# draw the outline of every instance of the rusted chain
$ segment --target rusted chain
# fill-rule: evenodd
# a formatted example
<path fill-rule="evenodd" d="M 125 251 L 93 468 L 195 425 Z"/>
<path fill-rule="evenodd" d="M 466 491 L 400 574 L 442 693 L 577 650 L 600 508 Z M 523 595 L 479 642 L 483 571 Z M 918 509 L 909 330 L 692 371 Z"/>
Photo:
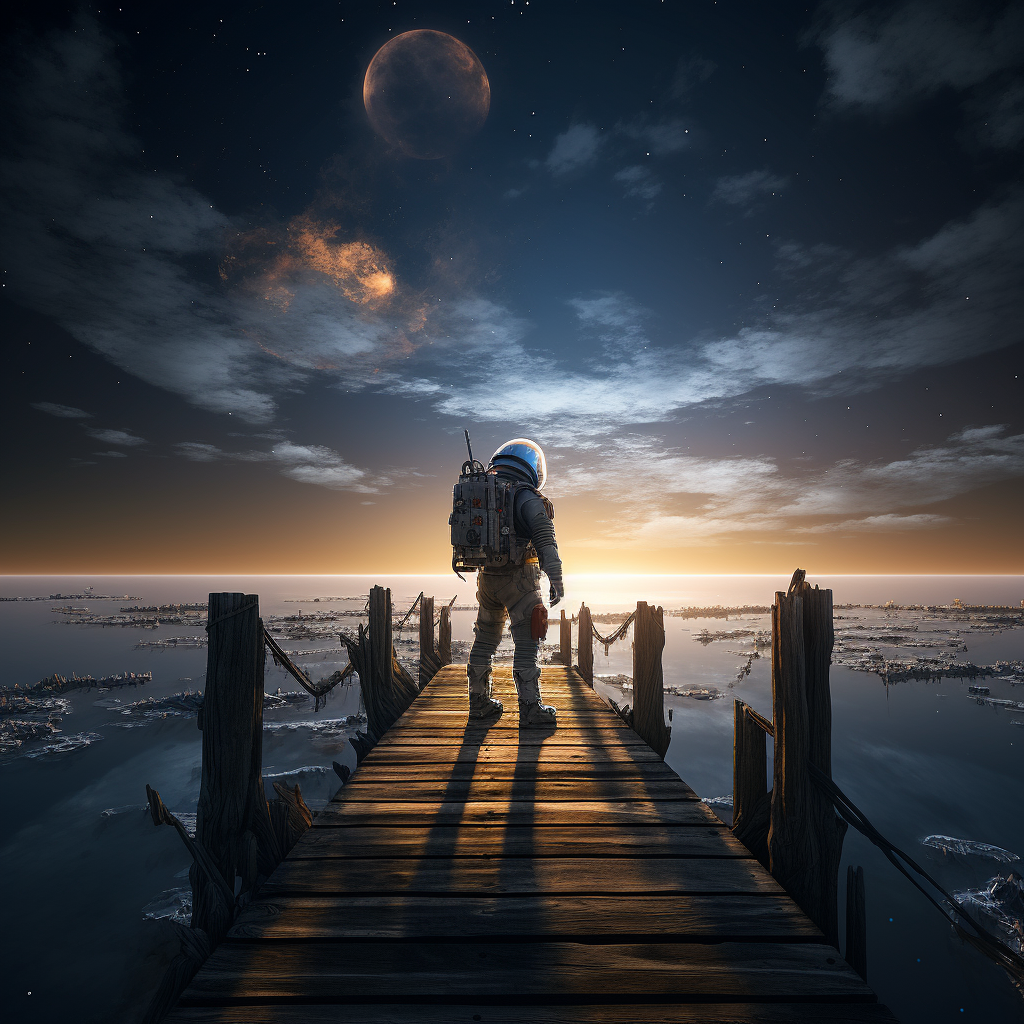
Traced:
<path fill-rule="evenodd" d="M 591 630 L 594 638 L 607 647 L 616 642 L 624 637 L 629 627 L 633 622 L 637 613 L 634 611 L 628 617 L 616 630 L 607 637 L 601 635 L 591 623 Z"/>
<path fill-rule="evenodd" d="M 294 664 L 264 627 L 263 632 L 266 645 L 270 651 L 275 664 L 285 668 L 294 679 L 315 699 L 314 712 L 319 711 L 326 703 L 327 694 L 354 672 L 354 667 L 350 662 L 343 671 L 337 672 L 316 684 L 300 669 Z"/>

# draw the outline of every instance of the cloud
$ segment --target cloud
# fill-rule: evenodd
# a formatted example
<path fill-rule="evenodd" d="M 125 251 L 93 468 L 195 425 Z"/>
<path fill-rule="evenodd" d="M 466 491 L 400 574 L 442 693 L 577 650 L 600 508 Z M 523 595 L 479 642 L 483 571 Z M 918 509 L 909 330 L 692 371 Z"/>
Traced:
<path fill-rule="evenodd" d="M 252 450 L 241 452 L 227 452 L 216 446 L 205 442 L 183 442 L 175 445 L 176 450 L 190 461 L 205 462 L 224 460 L 247 462 L 266 462 L 282 464 L 281 473 L 295 481 L 326 487 L 330 489 L 374 493 L 391 482 L 384 476 L 370 477 L 367 471 L 351 465 L 337 452 L 327 447 L 318 445 L 301 445 L 288 441 L 279 441 L 268 451 Z"/>
<path fill-rule="evenodd" d="M 84 418 L 91 418 L 91 414 L 75 407 L 68 406 L 50 402 L 37 402 L 30 404 L 32 408 L 58 418 L 71 418 L 75 419 Z"/>
<path fill-rule="evenodd" d="M 653 439 L 637 436 L 604 442 L 598 459 L 589 464 L 580 459 L 553 478 L 548 488 L 553 496 L 591 492 L 633 507 L 633 515 L 615 518 L 613 526 L 595 530 L 588 545 L 610 541 L 644 547 L 676 547 L 753 534 L 779 538 L 810 535 L 900 532 L 939 528 L 956 523 L 949 515 L 917 510 L 956 497 L 986 485 L 1024 476 L 1024 434 L 1006 436 L 1004 426 L 990 425 L 954 434 L 943 444 L 918 448 L 899 459 L 869 463 L 845 459 L 824 470 L 800 467 L 786 475 L 775 460 L 765 457 L 708 458 L 662 448 Z M 645 500 L 639 508 L 635 501 L 638 467 L 642 467 Z"/>
<path fill-rule="evenodd" d="M 546 168 L 555 176 L 561 176 L 588 166 L 596 161 L 602 140 L 599 130 L 595 125 L 582 123 L 573 125 L 563 133 L 556 136 L 553 146 L 545 161 Z"/>
<path fill-rule="evenodd" d="M 68 32 L 57 32 L 19 55 L 18 86 L 9 108 L 16 128 L 0 168 L 0 245 L 8 257 L 7 294 L 20 303 L 45 313 L 83 342 L 141 378 L 205 408 L 262 424 L 274 419 L 277 393 L 295 388 L 313 373 L 342 373 L 350 391 L 375 383 L 382 363 L 404 356 L 421 339 L 430 317 L 417 296 L 402 289 L 387 255 L 370 241 L 341 230 L 333 217 L 311 208 L 285 222 L 250 228 L 221 213 L 204 195 L 170 175 L 154 171 L 129 128 L 116 45 L 85 16 Z M 220 268 L 220 280 L 195 272 L 206 264 Z"/>
<path fill-rule="evenodd" d="M 695 54 L 680 59 L 676 67 L 670 91 L 673 98 L 679 100 L 686 100 L 695 88 L 708 80 L 717 68 L 716 64 L 712 61 Z"/>
<path fill-rule="evenodd" d="M 97 456 L 113 458 L 125 458 L 128 456 L 124 452 L 113 450 L 103 452 L 97 452 L 91 453 Z"/>
<path fill-rule="evenodd" d="M 1024 135 L 1024 99 L 1019 71 L 1024 60 L 1024 4 L 1015 1 L 987 13 L 968 3 L 911 1 L 854 14 L 845 4 L 830 4 L 814 39 L 822 49 L 829 77 L 828 98 L 837 107 L 892 112 L 945 90 L 975 93 L 965 106 L 978 121 L 978 131 L 990 145 L 1016 145 Z"/>
<path fill-rule="evenodd" d="M 107 444 L 131 447 L 142 445 L 147 443 L 145 439 L 122 430 L 90 428 L 87 431 L 90 436 Z"/>
<path fill-rule="evenodd" d="M 625 196 L 630 197 L 636 197 L 650 202 L 657 197 L 662 190 L 662 183 L 654 178 L 647 168 L 640 166 L 630 166 L 619 171 L 612 177 L 625 186 Z"/>
<path fill-rule="evenodd" d="M 674 119 L 658 122 L 650 122 L 643 118 L 637 121 L 618 125 L 615 131 L 643 144 L 649 155 L 662 156 L 679 152 L 693 144 L 688 124 L 682 120 Z"/>
<path fill-rule="evenodd" d="M 867 531 L 878 532 L 913 530 L 943 526 L 954 522 L 953 518 L 941 515 L 927 514 L 899 515 L 892 513 L 856 519 L 850 519 L 839 522 L 826 523 L 806 528 L 806 533 L 846 533 Z"/>
<path fill-rule="evenodd" d="M 444 312 L 445 336 L 431 350 L 431 364 L 418 364 L 419 374 L 394 379 L 389 386 L 396 392 L 432 400 L 441 414 L 512 423 L 561 437 L 569 444 L 636 425 L 667 422 L 691 407 L 731 400 L 766 386 L 796 386 L 815 396 L 867 390 L 921 368 L 950 364 L 1019 342 L 1024 313 L 1024 199 L 1017 193 L 947 224 L 918 243 L 860 259 L 839 248 L 784 246 L 779 249 L 780 270 L 798 275 L 799 297 L 766 315 L 761 323 L 721 337 L 681 338 L 623 295 L 573 300 L 581 340 L 594 339 L 585 356 L 562 361 L 557 351 L 530 347 L 531 323 L 484 299 L 454 301 Z M 663 340 L 657 344 L 650 334 L 655 327 Z"/>
<path fill-rule="evenodd" d="M 742 175 L 721 177 L 717 181 L 712 196 L 712 201 L 723 202 L 731 205 L 748 206 L 756 200 L 768 195 L 774 195 L 787 187 L 790 179 L 772 174 L 767 168 L 759 171 L 752 171 Z"/>

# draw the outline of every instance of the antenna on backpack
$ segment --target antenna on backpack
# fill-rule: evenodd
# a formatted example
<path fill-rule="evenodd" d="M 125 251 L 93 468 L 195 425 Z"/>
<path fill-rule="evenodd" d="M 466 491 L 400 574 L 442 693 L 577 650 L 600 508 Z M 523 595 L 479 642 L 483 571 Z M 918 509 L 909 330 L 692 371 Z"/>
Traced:
<path fill-rule="evenodd" d="M 464 429 L 467 446 L 469 456 L 469 460 L 463 464 L 463 474 L 482 474 L 486 473 L 486 468 L 478 461 L 474 459 L 471 446 L 469 431 Z"/>

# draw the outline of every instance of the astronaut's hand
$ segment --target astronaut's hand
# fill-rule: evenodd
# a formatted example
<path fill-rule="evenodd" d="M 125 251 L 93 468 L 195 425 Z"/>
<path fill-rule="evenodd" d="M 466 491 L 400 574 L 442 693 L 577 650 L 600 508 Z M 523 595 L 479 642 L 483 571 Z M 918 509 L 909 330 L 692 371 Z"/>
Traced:
<path fill-rule="evenodd" d="M 556 606 L 564 596 L 564 586 L 561 577 L 552 578 L 554 579 L 549 578 L 550 587 L 549 592 L 549 603 L 551 607 Z"/>

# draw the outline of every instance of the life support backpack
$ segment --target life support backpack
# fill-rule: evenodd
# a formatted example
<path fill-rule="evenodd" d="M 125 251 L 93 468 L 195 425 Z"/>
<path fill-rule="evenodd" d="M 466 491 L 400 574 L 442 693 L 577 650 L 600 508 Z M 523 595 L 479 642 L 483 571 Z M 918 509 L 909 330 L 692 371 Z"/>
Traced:
<path fill-rule="evenodd" d="M 554 517 L 553 505 L 540 491 L 526 483 L 499 478 L 494 470 L 486 470 L 479 461 L 471 460 L 464 463 L 461 474 L 453 490 L 453 509 L 449 520 L 453 550 L 452 568 L 461 577 L 463 571 L 473 572 L 479 569 L 522 564 L 531 556 L 536 557 L 532 544 L 517 536 L 514 524 L 514 510 L 517 493 L 525 488 L 541 496 L 550 519 Z"/>

